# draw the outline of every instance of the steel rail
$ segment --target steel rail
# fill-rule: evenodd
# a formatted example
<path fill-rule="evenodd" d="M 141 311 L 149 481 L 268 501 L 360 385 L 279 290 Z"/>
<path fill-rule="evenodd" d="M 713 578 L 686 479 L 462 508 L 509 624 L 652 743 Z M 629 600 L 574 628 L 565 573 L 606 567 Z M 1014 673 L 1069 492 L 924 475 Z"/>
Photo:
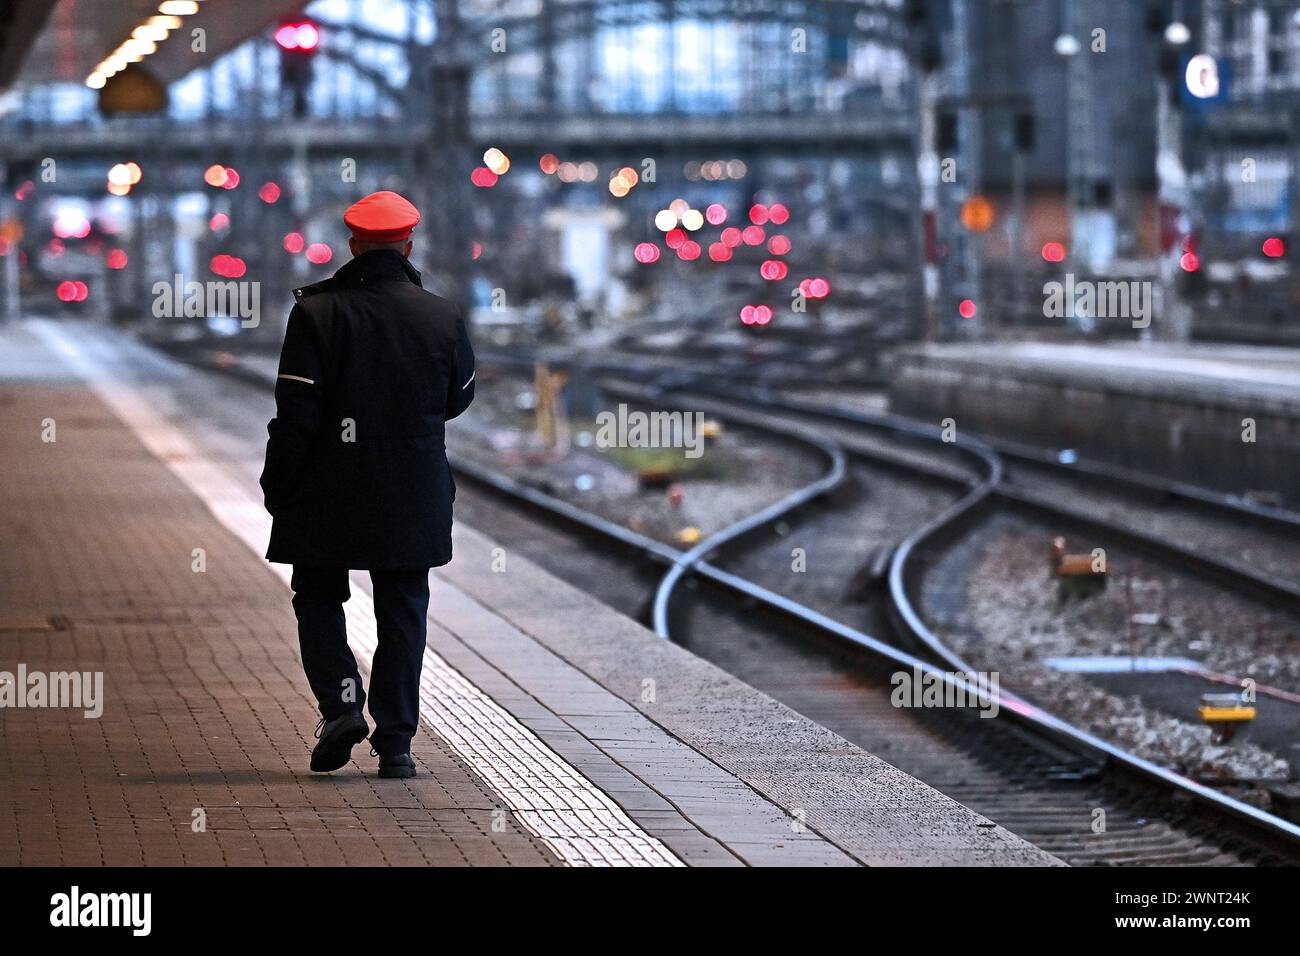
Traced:
<path fill-rule="evenodd" d="M 1293 846 L 1300 846 L 1300 826 L 1216 791 L 1107 742 L 1008 692 L 999 692 L 998 701 L 1016 719 L 1073 751 L 1121 769 L 1139 778 L 1185 794 L 1251 826 L 1261 828 Z M 982 464 L 986 475 L 959 500 L 904 539 L 892 555 L 888 577 L 889 617 L 897 628 L 958 674 L 974 674 L 976 670 L 929 629 L 907 591 L 915 554 L 928 542 L 948 530 L 957 521 L 994 496 L 1012 498 L 1000 488 L 1004 473 L 999 455 L 989 444 L 959 435 L 951 445 Z M 826 627 L 827 617 L 791 601 L 772 602 L 770 593 L 748 581 L 747 596 L 781 608 L 813 625 L 849 639 L 860 646 L 870 648 L 879 641 L 852 628 Z M 895 416 L 870 416 L 845 410 L 833 410 L 829 416 L 855 424 L 871 425 L 911 436 L 942 441 L 942 429 Z M 707 394 L 734 393 L 724 387 L 691 381 L 680 384 Z M 1164 548 L 1165 541 L 1135 532 L 1125 532 L 1135 541 L 1145 541 L 1154 549 Z M 1067 511 L 1061 513 L 1073 520 L 1088 520 Z M 1205 568 L 1217 562 L 1196 556 Z M 705 576 L 721 581 L 714 567 Z M 779 403 L 759 399 L 768 407 Z M 655 385 L 661 393 L 666 390 L 661 384 Z M 725 542 L 717 541 L 706 552 Z M 702 563 L 697 562 L 697 570 L 704 571 Z M 1236 569 L 1226 568 L 1229 577 Z"/>
<path fill-rule="evenodd" d="M 704 556 L 725 544 L 778 519 L 817 499 L 842 485 L 847 476 L 846 455 L 839 445 L 795 429 L 754 421 L 754 416 L 732 413 L 720 416 L 725 421 L 750 427 L 758 427 L 769 433 L 817 450 L 829 461 L 829 469 L 817 479 L 793 491 L 781 499 L 703 539 L 677 557 L 657 588 L 653 605 L 653 628 L 660 637 L 671 641 L 669 625 L 669 606 L 673 592 L 680 580 L 703 561 Z M 644 394 L 637 388 L 616 386 L 605 389 L 620 397 L 645 398 Z"/>
<path fill-rule="evenodd" d="M 967 440 L 964 449 L 988 462 L 990 474 L 957 502 L 905 539 L 891 558 L 888 586 L 890 618 L 900 629 L 942 662 L 943 667 L 908 652 L 702 559 L 705 554 L 815 499 L 843 480 L 829 481 L 844 468 L 844 452 L 834 457 L 832 470 L 813 484 L 681 553 L 596 516 L 588 515 L 561 500 L 478 468 L 496 488 L 507 490 L 516 485 L 526 501 L 623 542 L 633 544 L 662 558 L 667 551 L 675 554 L 670 570 L 657 589 L 655 606 L 656 632 L 667 638 L 667 604 L 675 585 L 688 570 L 744 597 L 854 645 L 894 665 L 917 671 L 963 692 L 970 701 L 990 696 L 1017 723 L 1071 752 L 1154 784 L 1162 791 L 1173 791 L 1240 821 L 1295 850 L 1300 848 L 1300 827 L 1162 767 L 1096 737 L 1013 693 L 1000 689 L 991 696 L 988 687 L 979 685 L 976 669 L 949 648 L 924 623 L 908 592 L 909 560 L 931 535 L 940 533 L 988 496 L 1000 475 L 1000 461 L 976 442 Z"/>
<path fill-rule="evenodd" d="M 1254 595 L 1290 612 L 1300 608 L 1300 582 L 1285 579 L 1229 558 L 1206 554 L 1178 541 L 1090 515 L 1039 498 L 1007 485 L 1000 465 L 997 479 L 983 497 L 1112 537 L 1124 545 L 1159 559 L 1175 559 L 1179 564 L 1201 576 Z M 769 409 L 940 442 L 941 429 L 898 416 L 859 412 L 789 399 L 774 399 L 760 390 L 748 392 L 707 382 L 681 383 L 694 391 L 724 400 L 757 403 Z M 1202 490 L 1194 499 L 1198 506 L 1217 509 L 1235 518 L 1247 518 L 1257 523 L 1289 531 L 1300 519 L 1296 513 L 1252 505 Z M 932 468 L 855 448 L 852 453 L 887 462 L 943 481 L 945 477 Z M 963 440 L 959 435 L 956 441 L 948 444 L 967 451 L 978 448 L 983 454 L 1003 458 L 999 445 L 984 439 Z M 1193 499 L 1183 486 L 1169 486 L 1144 476 L 1142 488 Z M 1110 472 L 1094 462 L 1090 467 L 1095 477 L 1110 477 Z"/>
<path fill-rule="evenodd" d="M 748 517 L 704 538 L 676 560 L 657 588 L 653 609 L 653 623 L 656 634 L 665 639 L 671 639 L 668 622 L 670 601 L 674 590 L 681 578 L 701 563 L 705 555 L 731 541 L 768 524 L 840 486 L 848 475 L 845 455 L 838 447 L 817 439 L 806 439 L 806 443 L 817 448 L 831 460 L 831 468 L 822 477 Z"/>
<path fill-rule="evenodd" d="M 1149 494 L 1184 499 L 1235 518 L 1244 518 L 1269 526 L 1278 525 L 1300 531 L 1300 513 L 1288 509 L 1253 503 L 1231 495 L 1183 482 L 1165 479 L 1120 466 L 1091 460 L 1068 463 L 1059 461 L 1052 452 L 1009 440 L 980 436 L 984 445 L 1004 458 L 1023 461 L 1076 478 L 1081 476 L 1123 485 Z M 697 386 L 702 390 L 723 397 L 728 394 L 740 400 L 759 400 L 765 405 L 795 413 L 872 428 L 897 430 L 919 423 L 899 415 L 859 412 L 795 398 L 774 396 L 769 390 L 759 389 L 748 395 L 707 381 Z"/>
<path fill-rule="evenodd" d="M 1114 464 L 1092 460 L 1082 460 L 1071 463 L 1061 462 L 1052 451 L 1002 438 L 979 436 L 981 443 L 1005 459 L 1022 461 L 1075 478 L 1084 477 L 1131 488 L 1145 494 L 1186 500 L 1225 517 L 1248 520 L 1266 528 L 1300 530 L 1300 512 L 1248 501 L 1228 493 L 1156 476 Z M 685 371 L 662 373 L 658 380 L 662 388 L 678 387 L 689 388 L 724 399 L 759 402 L 771 408 L 854 425 L 916 435 L 925 424 L 899 415 L 858 412 L 823 403 L 779 395 L 762 386 L 738 388 L 717 382 L 715 378 Z M 643 377 L 648 369 L 605 360 L 591 365 L 592 369 L 604 374 Z M 484 359 L 497 364 L 523 367 L 532 363 L 533 359 L 487 351 Z"/>
<path fill-rule="evenodd" d="M 1115 765 L 1136 776 L 1187 795 L 1241 821 L 1263 829 L 1295 846 L 1300 846 L 1300 826 L 1221 793 L 1098 738 L 1014 694 L 999 691 L 999 706 L 1005 706 L 1013 718 L 1043 733 L 1077 753 L 1082 752 L 1106 764 Z M 980 441 L 958 438 L 956 446 L 985 463 L 986 476 L 956 503 L 930 520 L 902 541 L 891 558 L 888 580 L 890 618 L 896 627 L 957 673 L 974 674 L 976 669 L 950 648 L 926 625 L 907 588 L 914 565 L 909 564 L 917 551 L 999 490 L 1003 469 L 998 454 Z M 886 427 L 912 435 L 940 438 L 940 430 L 887 415 Z M 853 421 L 857 414 L 845 413 Z"/>

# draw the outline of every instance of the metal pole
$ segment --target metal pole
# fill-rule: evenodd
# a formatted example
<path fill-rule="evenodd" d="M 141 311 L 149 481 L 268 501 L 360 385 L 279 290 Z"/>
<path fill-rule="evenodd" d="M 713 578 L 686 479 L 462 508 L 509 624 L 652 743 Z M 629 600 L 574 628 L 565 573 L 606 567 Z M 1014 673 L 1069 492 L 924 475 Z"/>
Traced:
<path fill-rule="evenodd" d="M 978 110 L 960 109 L 957 122 L 959 166 L 957 198 L 962 204 L 979 191 L 982 174 L 981 167 L 983 114 Z M 972 234 L 964 228 L 953 230 L 952 252 L 947 259 L 958 272 L 959 289 L 977 303 L 981 303 L 982 255 L 983 234 Z M 952 67 L 956 91 L 963 101 L 970 98 L 972 91 L 972 70 L 973 14 L 968 0 L 953 0 L 953 32 L 955 39 Z M 978 309 L 973 318 L 963 322 L 962 337 L 979 338 L 986 312 Z"/>
<path fill-rule="evenodd" d="M 938 237 L 938 219 L 937 208 L 940 159 L 937 154 L 937 104 L 939 79 L 936 73 L 922 73 L 919 96 L 920 127 L 918 157 L 923 239 L 921 280 L 923 305 L 923 339 L 929 343 L 938 339 L 939 272 L 937 259 Z"/>
<path fill-rule="evenodd" d="M 1027 123 L 1032 125 L 1035 121 L 1033 99 L 1025 112 L 1015 109 L 1011 111 L 1012 155 L 1011 174 L 1012 184 L 1012 214 L 1008 239 L 1010 245 L 1008 263 L 1011 273 L 1011 307 L 1008 312 L 1013 325 L 1020 326 L 1024 319 L 1026 263 L 1023 245 L 1025 232 L 1027 151 L 1021 137 L 1029 134 L 1021 128 L 1022 116 L 1027 116 Z M 1011 4 L 1008 8 L 1008 32 L 1013 50 L 1019 51 L 1021 42 L 1020 11 L 1018 6 Z M 1012 80 L 1017 90 L 1024 88 L 1022 60 L 1018 54 L 1013 59 L 1013 71 Z"/>
<path fill-rule="evenodd" d="M 21 239 L 15 237 L 10 243 L 9 234 L 0 235 L 0 243 L 8 243 L 9 247 L 0 261 L 0 299 L 3 303 L 4 311 L 0 315 L 0 323 L 17 322 L 19 310 L 19 277 L 17 264 L 20 254 Z M 0 225 L 19 222 L 15 202 L 7 197 L 0 198 Z M 0 182 L 4 181 L 3 173 L 7 170 L 6 164 L 0 161 Z"/>
<path fill-rule="evenodd" d="M 1012 215 L 1009 234 L 1009 260 L 1012 276 L 1012 303 L 1009 312 L 1015 325 L 1022 324 L 1025 295 L 1025 258 L 1022 250 L 1026 199 L 1026 156 L 1017 144 L 1013 149 L 1011 161 L 1012 195 Z"/>
<path fill-rule="evenodd" d="M 3 258 L 5 317 L 7 323 L 15 322 L 19 319 L 20 311 L 20 279 L 18 264 L 20 252 L 19 243 L 14 242 L 8 252 Z"/>
<path fill-rule="evenodd" d="M 1157 157 L 1156 161 L 1158 205 L 1163 212 L 1166 207 L 1176 209 L 1176 220 L 1183 219 L 1186 197 L 1185 174 L 1182 169 L 1179 117 L 1171 102 L 1171 84 L 1161 75 L 1157 81 Z M 1176 229 L 1173 248 L 1162 251 L 1159 260 L 1160 309 L 1156 321 L 1140 333 L 1141 340 L 1159 339 L 1184 341 L 1191 337 L 1186 305 L 1180 301 L 1177 284 L 1181 246 L 1179 240 L 1182 229 Z"/>

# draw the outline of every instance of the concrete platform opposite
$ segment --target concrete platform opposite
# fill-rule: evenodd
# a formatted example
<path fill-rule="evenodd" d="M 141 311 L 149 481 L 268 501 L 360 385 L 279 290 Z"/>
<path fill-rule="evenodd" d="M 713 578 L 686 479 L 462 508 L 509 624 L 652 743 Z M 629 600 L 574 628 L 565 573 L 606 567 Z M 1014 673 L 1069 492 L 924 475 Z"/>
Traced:
<path fill-rule="evenodd" d="M 1300 454 L 1300 349 L 1230 345 L 1071 345 L 1040 343 L 961 343 L 899 349 L 890 360 L 890 404 L 893 412 L 932 421 L 952 416 L 960 429 L 1060 448 L 1182 480 L 1190 480 L 1237 493 L 1267 489 L 1287 489 L 1296 496 L 1295 462 Z M 1248 419 L 1253 423 L 1253 441 L 1244 440 Z M 1056 415 L 1044 416 L 1041 409 L 1057 409 Z"/>
<path fill-rule="evenodd" d="M 6 463 L 0 493 L 0 672 L 103 674 L 102 716 L 67 707 L 3 708 L 0 717 L 0 864 L 102 864 L 889 865 L 1055 865 L 1057 860 L 512 554 L 503 573 L 492 571 L 497 545 L 478 531 L 458 526 L 455 562 L 434 573 L 417 758 L 423 772 L 411 781 L 378 781 L 365 757 L 327 778 L 306 772 L 316 712 L 300 668 L 285 570 L 259 556 L 269 525 L 255 488 L 186 439 L 184 423 L 167 419 L 115 373 L 111 347 L 81 348 L 76 326 L 35 323 L 0 331 L 0 455 Z M 359 574 L 347 607 L 350 639 L 363 662 L 374 643 L 368 577 Z"/>

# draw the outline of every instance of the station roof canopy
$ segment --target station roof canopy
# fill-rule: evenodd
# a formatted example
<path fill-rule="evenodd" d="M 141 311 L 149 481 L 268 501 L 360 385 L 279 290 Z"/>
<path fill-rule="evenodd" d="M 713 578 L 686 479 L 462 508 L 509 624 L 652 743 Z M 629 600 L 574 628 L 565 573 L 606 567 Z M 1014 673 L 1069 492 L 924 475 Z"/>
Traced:
<path fill-rule="evenodd" d="M 160 12 L 161 0 L 60 0 L 0 0 L 0 91 L 17 81 L 33 83 L 81 82 L 138 27 Z M 304 0 L 197 0 L 197 12 L 183 17 L 183 26 L 158 45 L 157 52 L 146 58 L 146 66 L 160 81 L 171 82 L 204 65 L 277 20 L 295 14 L 305 6 Z M 196 28 L 205 29 L 206 53 L 191 52 L 191 31 Z"/>

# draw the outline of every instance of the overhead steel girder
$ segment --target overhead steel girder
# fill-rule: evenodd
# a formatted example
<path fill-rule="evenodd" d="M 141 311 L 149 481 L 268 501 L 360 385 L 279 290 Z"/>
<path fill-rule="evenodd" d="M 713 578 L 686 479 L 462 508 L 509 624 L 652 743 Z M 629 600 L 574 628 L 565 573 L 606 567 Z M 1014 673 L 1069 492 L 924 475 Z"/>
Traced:
<path fill-rule="evenodd" d="M 914 121 L 906 114 L 785 116 L 715 115 L 665 117 L 654 113 L 641 116 L 604 115 L 597 117 L 521 117 L 469 116 L 466 143 L 477 145 L 499 144 L 518 149 L 580 148 L 590 153 L 652 148 L 661 143 L 665 149 L 697 148 L 742 149 L 750 145 L 785 154 L 833 151 L 856 154 L 908 149 Z M 11 160 L 38 158 L 56 151 L 58 156 L 127 156 L 145 140 L 166 140 L 168 154 L 178 158 L 219 159 L 224 150 L 236 150 L 248 144 L 248 125 L 238 120 L 216 120 L 203 125 L 128 122 L 36 128 L 27 136 L 0 143 L 0 157 Z M 260 147 L 271 152 L 291 153 L 302 147 L 314 154 L 338 152 L 349 155 L 383 153 L 420 144 L 430 135 L 427 124 L 398 123 L 324 122 L 314 121 L 274 123 L 261 131 Z"/>
<path fill-rule="evenodd" d="M 539 14 L 505 18 L 477 17 L 461 21 L 456 44 L 464 49 L 481 39 L 486 44 L 489 30 L 505 29 L 508 45 L 535 53 L 542 37 L 556 39 L 584 36 L 601 29 L 634 25 L 667 23 L 674 19 L 759 24 L 784 24 L 792 28 L 810 28 L 902 46 L 908 36 L 899 11 L 881 2 L 858 0 L 578 0 L 572 3 L 547 3 Z"/>
<path fill-rule="evenodd" d="M 904 151 L 911 148 L 915 120 L 906 114 L 764 115 L 747 114 L 717 115 L 664 115 L 652 113 L 636 116 L 614 114 L 556 117 L 481 117 L 470 122 L 476 141 L 514 147 L 529 146 L 586 151 L 653 150 L 658 145 L 667 150 L 732 150 L 758 146 L 770 153 L 794 154 L 837 152 L 855 154 Z"/>

